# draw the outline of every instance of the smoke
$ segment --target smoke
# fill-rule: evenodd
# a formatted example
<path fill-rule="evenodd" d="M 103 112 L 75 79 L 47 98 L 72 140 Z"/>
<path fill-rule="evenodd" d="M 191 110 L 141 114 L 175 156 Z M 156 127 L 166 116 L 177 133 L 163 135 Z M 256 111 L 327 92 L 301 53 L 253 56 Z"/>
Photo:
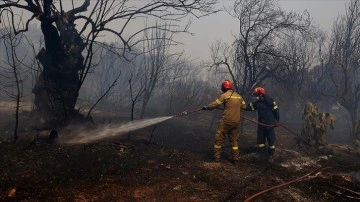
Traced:
<path fill-rule="evenodd" d="M 62 144 L 81 144 L 90 143 L 106 139 L 110 139 L 124 135 L 129 132 L 143 128 L 152 125 L 162 122 L 174 117 L 175 116 L 165 116 L 167 117 L 162 117 L 146 119 L 132 121 L 128 123 L 124 124 L 113 124 L 101 126 L 93 129 L 83 128 L 85 127 L 79 127 L 70 129 L 71 133 L 64 136 L 60 135 Z"/>
<path fill-rule="evenodd" d="M 351 174 L 356 181 L 359 182 L 360 182 L 360 171 L 354 171 L 352 172 L 351 173 Z"/>

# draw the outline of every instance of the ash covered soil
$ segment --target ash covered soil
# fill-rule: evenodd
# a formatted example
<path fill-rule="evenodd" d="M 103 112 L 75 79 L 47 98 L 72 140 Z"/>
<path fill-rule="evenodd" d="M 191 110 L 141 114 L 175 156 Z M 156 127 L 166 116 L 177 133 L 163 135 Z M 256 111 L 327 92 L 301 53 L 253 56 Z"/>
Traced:
<path fill-rule="evenodd" d="M 227 140 L 224 146 L 222 160 L 219 164 L 211 160 L 211 147 L 218 118 L 207 111 L 178 118 L 175 118 L 113 138 L 89 144 L 67 145 L 60 144 L 64 131 L 59 131 L 59 145 L 41 144 L 28 146 L 29 141 L 20 141 L 15 145 L 4 139 L 0 142 L 0 201 L 148 201 L 305 201 L 360 201 L 360 155 L 354 151 L 350 145 L 330 143 L 327 147 L 317 149 L 305 146 L 301 148 L 295 147 L 295 136 L 283 128 L 277 128 L 277 147 L 274 163 L 269 163 L 263 156 L 259 156 L 254 148 L 256 124 L 244 121 L 244 129 L 241 134 L 240 143 L 241 158 L 238 165 L 230 163 L 230 147 Z M 290 128 L 300 134 L 298 127 L 284 122 Z"/>

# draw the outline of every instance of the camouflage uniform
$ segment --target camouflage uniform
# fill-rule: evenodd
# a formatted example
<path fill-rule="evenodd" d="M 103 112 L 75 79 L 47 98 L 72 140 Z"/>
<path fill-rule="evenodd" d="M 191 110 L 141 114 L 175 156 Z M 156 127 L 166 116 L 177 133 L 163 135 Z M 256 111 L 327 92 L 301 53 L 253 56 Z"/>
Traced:
<path fill-rule="evenodd" d="M 313 128 L 312 124 L 313 116 L 310 114 L 309 114 L 305 116 L 303 122 L 303 127 L 301 133 L 302 136 L 304 140 L 308 141 L 310 143 L 313 138 Z"/>
<path fill-rule="evenodd" d="M 321 146 L 327 145 L 327 135 L 329 127 L 333 130 L 334 128 L 335 120 L 335 116 L 332 114 L 322 112 L 324 113 L 320 113 L 317 121 L 315 124 L 315 133 L 316 131 L 315 140 L 317 145 L 323 145 Z"/>
<path fill-rule="evenodd" d="M 309 102 L 305 104 L 303 111 L 303 118 L 301 119 L 305 120 L 304 119 L 307 115 L 311 115 L 316 116 L 318 113 L 318 107 L 314 104 L 310 102 Z"/>
<path fill-rule="evenodd" d="M 325 115 L 326 115 L 327 122 L 330 127 L 330 129 L 332 129 L 333 131 L 335 124 L 336 120 L 335 115 L 334 115 L 330 113 L 326 113 Z"/>
<path fill-rule="evenodd" d="M 303 111 L 302 119 L 303 121 L 303 125 L 301 133 L 302 139 L 297 143 L 301 145 L 303 140 L 306 140 L 310 144 L 315 137 L 315 128 L 314 124 L 316 123 L 316 118 L 318 114 L 318 109 L 316 105 L 310 102 L 309 102 L 305 104 Z"/>
<path fill-rule="evenodd" d="M 232 147 L 232 157 L 233 161 L 239 160 L 239 152 L 238 147 L 239 133 L 238 126 L 240 122 L 240 113 L 241 109 L 245 109 L 246 107 L 245 101 L 243 99 L 240 95 L 232 90 L 228 90 L 222 94 L 214 101 L 210 103 L 207 107 L 210 110 L 214 109 L 222 105 L 224 106 L 224 111 L 218 125 L 215 136 L 214 151 L 214 158 L 217 162 L 221 157 L 222 147 L 225 136 L 228 135 L 229 140 Z"/>

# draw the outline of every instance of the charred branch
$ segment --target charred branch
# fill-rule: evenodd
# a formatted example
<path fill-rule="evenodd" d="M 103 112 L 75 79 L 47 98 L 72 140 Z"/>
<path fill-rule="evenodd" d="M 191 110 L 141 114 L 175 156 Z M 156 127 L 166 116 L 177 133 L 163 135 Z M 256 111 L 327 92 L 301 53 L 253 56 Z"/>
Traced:
<path fill-rule="evenodd" d="M 146 30 L 157 29 L 170 33 L 176 33 L 187 32 L 187 26 L 182 30 L 172 26 L 165 27 L 159 26 L 150 26 L 136 30 L 129 34 L 124 34 L 128 29 L 129 25 L 138 19 L 149 17 L 166 21 L 178 22 L 185 17 L 192 15 L 196 17 L 200 17 L 217 12 L 213 7 L 217 2 L 216 0 L 206 0 L 175 1 L 171 0 L 146 2 L 141 6 L 136 7 L 132 6 L 128 6 L 128 1 L 104 0 L 95 1 L 83 0 L 78 7 L 73 6 L 71 10 L 65 12 L 61 1 L 47 0 L 26 0 L 24 1 L 2 1 L 5 3 L 0 5 L 1 15 L 3 15 L 3 10 L 7 8 L 10 12 L 12 8 L 30 11 L 33 15 L 27 22 L 25 29 L 20 31 L 26 31 L 30 21 L 35 17 L 41 21 L 41 28 L 45 41 L 45 48 L 40 51 L 37 56 L 43 68 L 41 73 L 34 88 L 36 110 L 42 115 L 41 119 L 45 120 L 50 127 L 56 127 L 56 124 L 65 125 L 74 117 L 79 117 L 79 112 L 74 109 L 78 97 L 78 93 L 89 72 L 94 68 L 93 56 L 96 48 L 94 44 L 98 43 L 99 36 L 103 33 L 109 33 L 115 36 L 122 41 L 123 47 L 121 47 L 122 54 L 117 54 L 123 58 L 131 56 L 128 52 L 132 51 L 133 47 L 144 41 L 140 35 Z M 75 22 L 80 21 L 83 26 L 77 30 Z M 111 26 L 115 22 L 120 22 L 121 26 Z M 163 40 L 173 40 L 170 38 L 164 38 Z M 16 21 L 13 17 L 10 21 L 14 22 Z M 138 52 L 133 55 L 140 54 Z"/>

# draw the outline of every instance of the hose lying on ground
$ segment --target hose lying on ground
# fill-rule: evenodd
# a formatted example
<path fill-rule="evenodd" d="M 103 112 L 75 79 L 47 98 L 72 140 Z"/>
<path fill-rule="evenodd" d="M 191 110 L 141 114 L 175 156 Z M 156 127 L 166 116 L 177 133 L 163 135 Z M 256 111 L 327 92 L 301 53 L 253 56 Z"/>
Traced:
<path fill-rule="evenodd" d="M 321 167 L 317 169 L 308 173 L 305 175 L 290 181 L 274 186 L 259 192 L 247 198 L 246 198 L 244 202 L 248 202 L 255 198 L 256 197 L 262 194 L 267 192 L 284 186 L 299 181 L 308 177 L 310 178 L 311 175 L 315 175 L 316 178 L 316 176 L 320 171 L 325 169 L 329 167 Z"/>

